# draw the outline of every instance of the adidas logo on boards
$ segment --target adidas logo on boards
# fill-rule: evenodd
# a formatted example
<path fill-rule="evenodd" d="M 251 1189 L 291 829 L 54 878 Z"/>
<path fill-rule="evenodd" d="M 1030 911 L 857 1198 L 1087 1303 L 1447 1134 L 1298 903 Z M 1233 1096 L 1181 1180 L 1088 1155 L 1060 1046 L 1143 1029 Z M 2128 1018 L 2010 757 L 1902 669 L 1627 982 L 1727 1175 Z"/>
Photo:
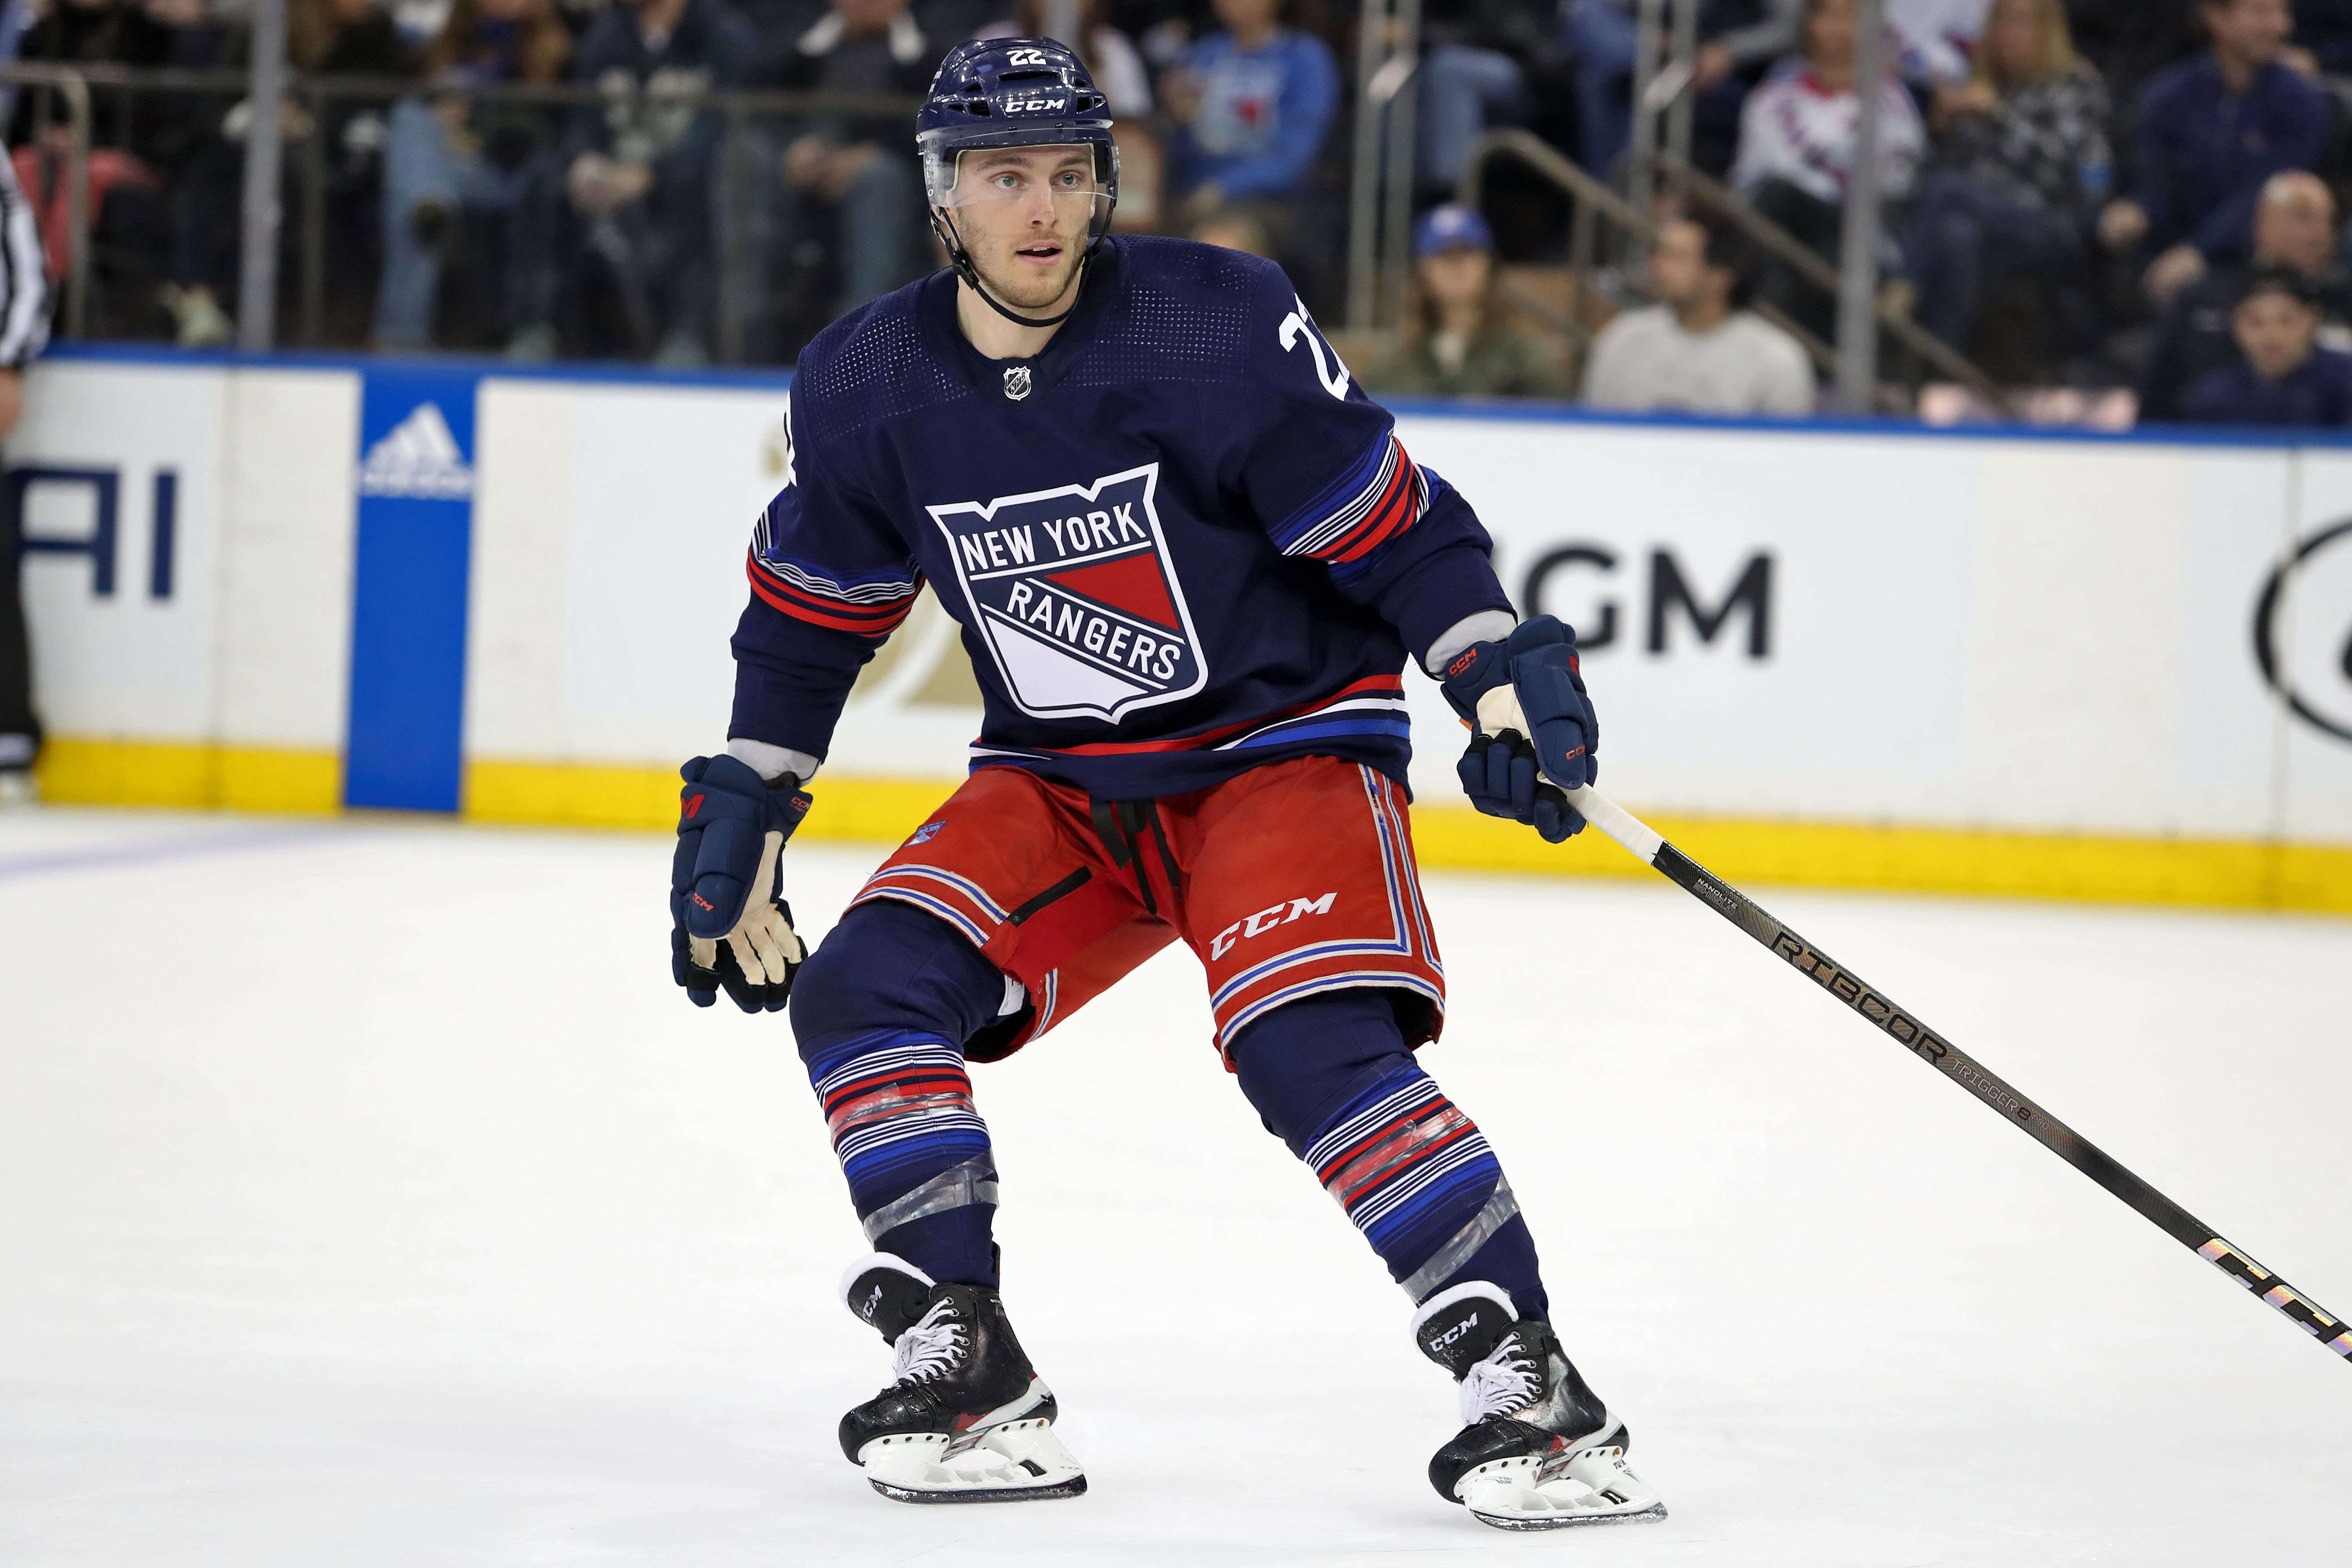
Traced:
<path fill-rule="evenodd" d="M 436 403 L 425 402 L 368 450 L 359 468 L 359 489 L 362 496 L 458 500 L 471 496 L 475 478 Z"/>

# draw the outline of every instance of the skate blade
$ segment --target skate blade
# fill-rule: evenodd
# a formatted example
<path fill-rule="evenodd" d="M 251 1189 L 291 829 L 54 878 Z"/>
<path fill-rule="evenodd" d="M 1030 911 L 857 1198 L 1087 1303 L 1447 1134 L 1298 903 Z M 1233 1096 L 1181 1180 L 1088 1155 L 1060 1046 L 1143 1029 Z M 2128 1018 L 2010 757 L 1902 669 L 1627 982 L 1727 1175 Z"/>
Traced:
<path fill-rule="evenodd" d="M 1043 1418 L 1007 1423 L 953 1443 L 945 1434 L 914 1434 L 877 1438 L 863 1448 L 858 1458 L 876 1491 L 894 1500 L 919 1503 L 1010 1502 L 1079 1496 L 1087 1490 L 1080 1467 Z"/>
<path fill-rule="evenodd" d="M 924 1504 L 1006 1503 L 1082 1496 L 1087 1490 L 1087 1482 L 1082 1474 L 1057 1485 L 986 1490 L 923 1490 L 899 1487 L 869 1478 L 869 1484 L 882 1496 L 900 1502 Z"/>
<path fill-rule="evenodd" d="M 1637 1523 L 1663 1520 L 1668 1516 L 1663 1501 L 1654 1501 L 1648 1507 L 1633 1511 L 1614 1510 L 1601 1511 L 1588 1510 L 1541 1514 L 1525 1513 L 1500 1514 L 1472 1511 L 1473 1516 L 1484 1524 L 1502 1530 L 1521 1531 Z"/>
<path fill-rule="evenodd" d="M 1455 1486 L 1456 1496 L 1480 1522 L 1502 1530 L 1528 1531 L 1643 1522 L 1666 1518 L 1665 1506 L 1623 1466 L 1622 1450 L 1594 1450 L 1580 1455 L 1559 1472 L 1544 1477 L 1540 1459 L 1536 1455 L 1495 1461 L 1472 1470 Z"/>

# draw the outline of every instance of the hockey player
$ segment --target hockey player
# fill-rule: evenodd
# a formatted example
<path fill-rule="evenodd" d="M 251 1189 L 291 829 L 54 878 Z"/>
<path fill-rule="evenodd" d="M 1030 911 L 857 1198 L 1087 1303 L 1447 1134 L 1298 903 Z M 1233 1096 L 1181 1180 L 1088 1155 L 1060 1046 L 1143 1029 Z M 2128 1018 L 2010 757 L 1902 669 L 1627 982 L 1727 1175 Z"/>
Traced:
<path fill-rule="evenodd" d="M 989 1501 L 1076 1495 L 1086 1479 L 1052 1428 L 1057 1407 L 1010 1326 L 991 1228 L 1000 1187 L 966 1067 L 1021 1050 L 1169 942 L 1183 939 L 1206 967 L 1218 1050 L 1255 1109 L 1336 1198 L 1412 1299 L 1414 1341 L 1458 1381 L 1463 1427 L 1429 1466 L 1439 1495 L 1506 1529 L 1661 1518 L 1664 1505 L 1626 1463 L 1627 1431 L 1568 1360 L 1549 1324 L 1534 1244 L 1488 1142 L 1412 1059 L 1443 1026 L 1443 971 L 1412 858 L 1402 664 L 1418 661 L 1475 731 L 1460 771 L 1472 801 L 1559 841 L 1583 825 L 1558 789 L 1591 781 L 1597 729 L 1569 630 L 1547 617 L 1518 623 L 1490 565 L 1488 538 L 1459 493 L 1411 459 L 1272 263 L 1193 242 L 1108 235 L 1118 171 L 1105 100 L 1068 49 L 1041 39 L 965 43 L 942 63 L 917 125 L 933 226 L 954 266 L 836 321 L 803 353 L 788 402 L 786 483 L 754 526 L 728 751 L 686 764 L 672 895 L 676 978 L 705 1007 L 722 988 L 747 1011 L 790 1006 L 795 1034 L 870 1245 L 843 1278 L 845 1302 L 894 1347 L 891 1385 L 841 1421 L 842 1448 L 884 1495 L 905 1501 Z M 929 580 L 961 627 L 986 702 L 969 779 L 875 873 L 804 966 L 778 870 L 855 677 Z"/>

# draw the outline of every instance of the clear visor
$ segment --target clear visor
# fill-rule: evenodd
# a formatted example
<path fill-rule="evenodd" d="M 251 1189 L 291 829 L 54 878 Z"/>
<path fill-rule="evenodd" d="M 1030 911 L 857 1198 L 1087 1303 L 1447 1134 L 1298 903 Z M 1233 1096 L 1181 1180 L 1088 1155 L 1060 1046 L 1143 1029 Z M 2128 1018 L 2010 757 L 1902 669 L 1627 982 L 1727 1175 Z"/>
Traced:
<path fill-rule="evenodd" d="M 1116 149 L 1107 149 L 1108 160 L 1098 158 L 1095 148 L 1087 144 L 931 152 L 924 158 L 927 193 L 931 205 L 954 209 L 991 206 L 1015 207 L 1045 196 L 1060 217 L 1090 219 L 1108 208 L 1116 170 Z"/>

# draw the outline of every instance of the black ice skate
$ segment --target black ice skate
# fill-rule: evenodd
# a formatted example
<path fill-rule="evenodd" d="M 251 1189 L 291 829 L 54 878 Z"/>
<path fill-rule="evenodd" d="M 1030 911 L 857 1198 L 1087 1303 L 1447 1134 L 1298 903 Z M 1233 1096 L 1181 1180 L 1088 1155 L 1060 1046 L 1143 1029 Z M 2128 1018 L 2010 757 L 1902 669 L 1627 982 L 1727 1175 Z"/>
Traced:
<path fill-rule="evenodd" d="M 996 1290 L 960 1283 L 939 1284 L 904 1260 L 878 1252 L 852 1266 L 843 1280 L 844 1299 L 854 1313 L 877 1329 L 894 1347 L 893 1383 L 844 1416 L 838 1432 L 845 1455 L 864 1469 L 876 1490 L 896 1500 L 928 1503 L 993 1502 L 1076 1496 L 1087 1489 L 1079 1466 L 1051 1429 L 1057 1405 L 1016 1341 Z"/>
<path fill-rule="evenodd" d="M 1625 1460 L 1630 1437 L 1565 1356 L 1549 1324 L 1517 1318 L 1506 1291 L 1482 1282 L 1462 1285 L 1432 1299 L 1415 1315 L 1412 1332 L 1421 1350 L 1457 1377 L 1465 1427 L 1432 1459 L 1428 1476 L 1442 1497 L 1464 1503 L 1480 1521 L 1502 1529 L 1528 1530 L 1663 1519 L 1666 1511 L 1657 1493 L 1633 1473 Z"/>

